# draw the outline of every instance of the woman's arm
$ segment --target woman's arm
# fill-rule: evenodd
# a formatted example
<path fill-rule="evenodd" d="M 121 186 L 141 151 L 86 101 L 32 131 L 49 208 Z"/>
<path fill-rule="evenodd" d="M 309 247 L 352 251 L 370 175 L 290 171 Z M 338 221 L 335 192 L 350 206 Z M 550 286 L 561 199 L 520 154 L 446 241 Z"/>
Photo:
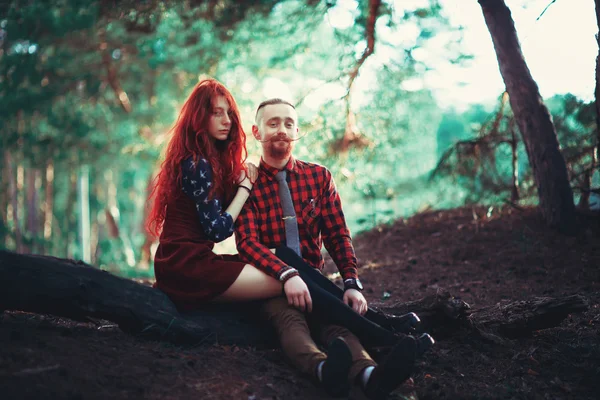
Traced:
<path fill-rule="evenodd" d="M 229 206 L 226 210 L 226 212 L 231 215 L 234 222 L 239 215 L 245 203 L 249 197 L 252 189 L 253 184 L 256 180 L 258 175 L 258 170 L 256 166 L 252 163 L 248 163 L 248 175 L 242 172 L 241 180 L 238 184 L 237 192 Z"/>
<path fill-rule="evenodd" d="M 212 169 L 209 163 L 204 159 L 200 159 L 196 165 L 192 158 L 182 161 L 182 188 L 184 193 L 194 201 L 201 227 L 208 238 L 216 242 L 220 242 L 230 237 L 233 233 L 234 226 L 233 217 L 227 211 L 223 212 L 222 207 L 222 202 L 217 198 L 208 198 L 213 185 L 213 180 Z"/>

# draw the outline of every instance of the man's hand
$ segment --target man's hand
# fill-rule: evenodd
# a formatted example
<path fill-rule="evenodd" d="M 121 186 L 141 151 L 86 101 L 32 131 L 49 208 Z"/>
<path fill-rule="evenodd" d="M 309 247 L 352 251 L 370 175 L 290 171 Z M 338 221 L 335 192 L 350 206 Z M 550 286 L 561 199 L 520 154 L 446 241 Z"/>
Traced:
<path fill-rule="evenodd" d="M 286 281 L 284 285 L 284 290 L 289 304 L 292 305 L 302 311 L 312 312 L 312 300 L 309 292 L 307 287 L 305 283 L 300 276 L 294 276 Z"/>
<path fill-rule="evenodd" d="M 246 165 L 248 169 L 248 179 L 249 177 L 251 183 L 253 184 L 255 183 L 257 178 L 258 178 L 258 167 L 254 164 L 250 162 L 247 162 Z"/>
<path fill-rule="evenodd" d="M 257 166 L 249 162 L 245 164 L 248 171 L 243 170 L 241 171 L 237 181 L 237 185 L 242 185 L 252 189 L 253 185 L 258 177 L 258 170 Z"/>
<path fill-rule="evenodd" d="M 344 292 L 343 299 L 344 303 L 350 306 L 356 312 L 361 315 L 364 315 L 367 311 L 368 307 L 367 302 L 365 298 L 359 290 L 353 289 L 349 289 Z"/>

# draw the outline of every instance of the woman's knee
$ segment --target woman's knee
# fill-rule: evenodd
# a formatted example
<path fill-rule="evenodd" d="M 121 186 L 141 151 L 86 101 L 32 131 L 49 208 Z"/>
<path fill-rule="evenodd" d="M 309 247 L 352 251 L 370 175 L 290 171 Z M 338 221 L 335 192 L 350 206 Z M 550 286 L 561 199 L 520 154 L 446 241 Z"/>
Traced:
<path fill-rule="evenodd" d="M 282 284 L 278 281 L 252 266 L 247 264 L 229 288 L 214 301 L 242 301 L 262 299 L 279 295 L 282 293 Z"/>
<path fill-rule="evenodd" d="M 243 283 L 254 285 L 259 285 L 264 288 L 272 288 L 281 291 L 283 285 L 278 280 L 266 274 L 260 270 L 250 264 L 246 264 L 239 275 L 237 280 Z"/>

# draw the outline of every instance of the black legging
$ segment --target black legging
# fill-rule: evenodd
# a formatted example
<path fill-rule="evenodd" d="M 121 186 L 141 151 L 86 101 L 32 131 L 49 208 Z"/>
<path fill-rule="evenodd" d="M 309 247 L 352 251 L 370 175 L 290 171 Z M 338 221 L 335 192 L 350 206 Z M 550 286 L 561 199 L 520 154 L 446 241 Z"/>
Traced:
<path fill-rule="evenodd" d="M 325 320 L 349 329 L 367 346 L 389 346 L 397 343 L 402 334 L 396 334 L 385 328 L 386 317 L 370 309 L 363 317 L 342 301 L 344 291 L 317 270 L 308 264 L 289 247 L 281 247 L 276 249 L 276 256 L 297 270 L 307 286 L 313 302 L 313 312 L 320 317 Z"/>

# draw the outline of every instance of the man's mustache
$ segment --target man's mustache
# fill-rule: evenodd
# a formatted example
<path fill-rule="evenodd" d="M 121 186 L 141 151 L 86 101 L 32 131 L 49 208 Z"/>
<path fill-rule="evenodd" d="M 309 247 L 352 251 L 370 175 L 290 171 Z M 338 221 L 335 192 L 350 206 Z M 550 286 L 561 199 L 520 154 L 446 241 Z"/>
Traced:
<path fill-rule="evenodd" d="M 283 134 L 279 134 L 275 136 L 274 136 L 267 140 L 261 140 L 261 142 L 265 142 L 272 143 L 280 141 L 283 141 L 289 143 L 293 142 L 294 140 L 288 137 L 287 135 Z"/>
<path fill-rule="evenodd" d="M 270 141 L 273 142 L 282 141 L 290 143 L 293 140 L 286 136 L 276 136 L 278 137 L 271 138 Z"/>

